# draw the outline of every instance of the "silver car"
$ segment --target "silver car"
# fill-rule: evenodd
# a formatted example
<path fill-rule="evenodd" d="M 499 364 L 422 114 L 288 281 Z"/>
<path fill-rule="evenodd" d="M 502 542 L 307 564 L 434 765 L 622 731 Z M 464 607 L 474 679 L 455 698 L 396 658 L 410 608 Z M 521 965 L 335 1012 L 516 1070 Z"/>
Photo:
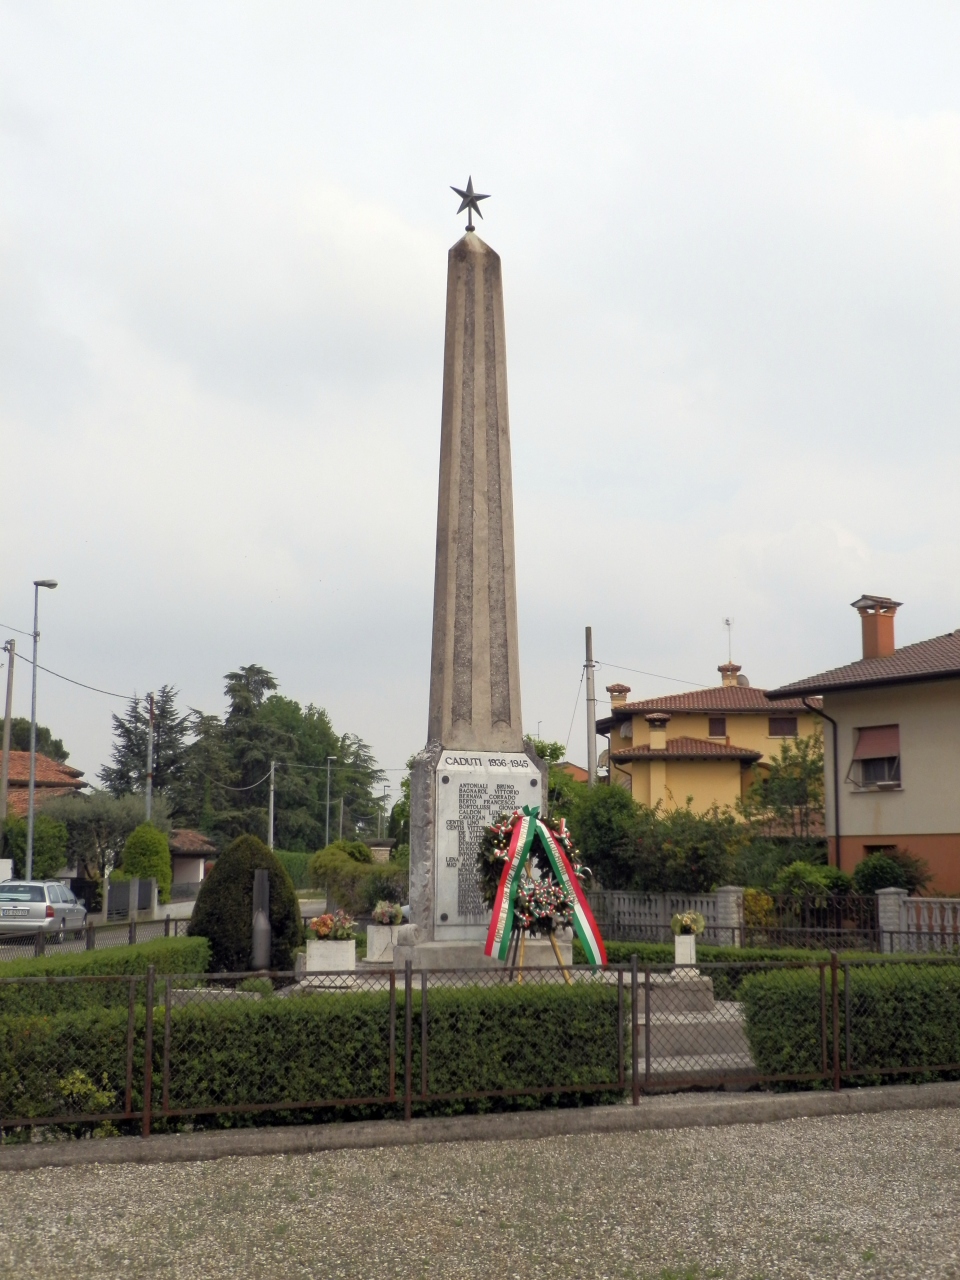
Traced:
<path fill-rule="evenodd" d="M 0 882 L 0 934 L 33 933 L 43 930 L 61 942 L 68 931 L 80 932 L 86 925 L 86 911 L 83 903 L 78 901 L 70 889 L 59 881 L 25 881 L 10 880 Z"/>

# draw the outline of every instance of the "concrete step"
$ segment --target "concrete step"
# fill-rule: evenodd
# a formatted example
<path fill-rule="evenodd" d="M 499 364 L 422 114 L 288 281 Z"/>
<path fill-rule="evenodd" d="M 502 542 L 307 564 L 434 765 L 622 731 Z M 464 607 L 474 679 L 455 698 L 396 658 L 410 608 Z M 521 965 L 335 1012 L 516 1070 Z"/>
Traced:
<path fill-rule="evenodd" d="M 655 1014 L 651 1016 L 651 1059 L 687 1056 L 736 1054 L 749 1056 L 750 1052 L 740 1006 L 733 1002 L 720 1002 L 710 1013 L 696 1012 Z M 640 1020 L 641 1052 L 645 1043 L 645 1023 Z"/>

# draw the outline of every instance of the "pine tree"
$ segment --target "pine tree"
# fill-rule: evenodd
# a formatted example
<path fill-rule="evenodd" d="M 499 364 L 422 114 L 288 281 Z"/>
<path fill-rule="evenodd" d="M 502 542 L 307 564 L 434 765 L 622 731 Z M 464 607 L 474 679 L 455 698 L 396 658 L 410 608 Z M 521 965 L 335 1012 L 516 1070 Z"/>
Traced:
<path fill-rule="evenodd" d="M 147 700 L 133 697 L 123 716 L 113 715 L 114 744 L 111 751 L 113 764 L 104 766 L 99 775 L 101 782 L 115 796 L 144 792 L 146 784 L 147 758 L 147 742 L 149 731 L 149 714 Z M 190 716 L 179 716 L 176 706 L 177 690 L 165 684 L 154 697 L 153 791 L 163 795 L 174 785 L 183 765 Z"/>

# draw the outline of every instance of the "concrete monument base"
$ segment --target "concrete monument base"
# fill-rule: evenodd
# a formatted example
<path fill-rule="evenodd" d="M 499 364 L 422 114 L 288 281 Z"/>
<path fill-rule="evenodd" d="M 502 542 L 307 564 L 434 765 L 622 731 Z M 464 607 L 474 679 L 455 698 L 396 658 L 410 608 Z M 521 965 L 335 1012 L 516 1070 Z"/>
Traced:
<path fill-rule="evenodd" d="M 414 969 L 440 970 L 445 969 L 504 969 L 508 966 L 498 959 L 485 956 L 482 944 L 474 942 L 427 942 L 393 946 L 394 968 L 403 970 L 407 960 L 411 961 Z M 527 939 L 524 951 L 524 967 L 557 968 L 557 960 L 549 939 Z M 561 939 L 557 941 L 564 965 L 572 966 L 572 939 Z"/>

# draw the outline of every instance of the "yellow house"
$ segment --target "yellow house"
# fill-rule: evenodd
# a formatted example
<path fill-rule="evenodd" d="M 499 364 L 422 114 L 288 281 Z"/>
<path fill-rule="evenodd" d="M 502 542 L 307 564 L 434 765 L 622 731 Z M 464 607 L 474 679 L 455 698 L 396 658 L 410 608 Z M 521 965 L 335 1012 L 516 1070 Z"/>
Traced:
<path fill-rule="evenodd" d="M 811 734 L 815 730 L 817 700 L 788 699 L 772 707 L 763 689 L 752 688 L 736 663 L 721 664 L 722 684 L 718 687 L 628 703 L 629 687 L 621 684 L 606 686 L 611 698 L 611 713 L 597 722 L 597 732 L 609 738 L 609 781 L 625 787 L 639 803 L 650 806 L 680 807 L 691 797 L 694 811 L 702 812 L 715 805 L 732 807 L 780 750 L 781 741 Z"/>

